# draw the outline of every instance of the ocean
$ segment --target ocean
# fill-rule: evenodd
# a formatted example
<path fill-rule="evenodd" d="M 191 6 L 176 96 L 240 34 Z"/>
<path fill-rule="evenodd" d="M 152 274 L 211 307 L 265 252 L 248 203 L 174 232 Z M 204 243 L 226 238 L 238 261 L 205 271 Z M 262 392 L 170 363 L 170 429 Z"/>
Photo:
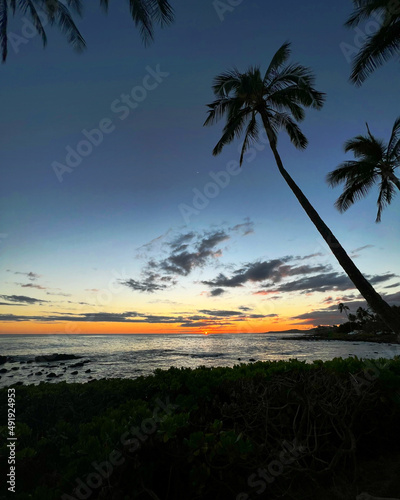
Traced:
<path fill-rule="evenodd" d="M 375 359 L 381 357 L 390 358 L 400 354 L 400 345 L 394 345 L 362 342 L 289 340 L 289 337 L 308 334 L 268 333 L 270 334 L 211 334 L 207 335 L 187 334 L 138 334 L 130 335 L 108 334 L 95 335 L 91 334 L 25 335 L 0 335 L 0 354 L 12 358 L 0 366 L 0 387 L 6 387 L 19 382 L 26 384 L 38 384 L 42 381 L 56 383 L 61 381 L 74 382 L 87 382 L 94 379 L 111 378 L 136 378 L 142 375 L 150 375 L 156 369 L 167 369 L 171 367 L 228 366 L 256 361 L 283 360 L 294 358 L 308 362 L 319 359 L 328 360 L 333 358 L 354 356 Z M 36 356 L 50 355 L 55 353 L 76 355 L 82 359 L 48 362 L 35 360 Z M 72 365 L 83 361 L 85 365 L 78 367 Z"/>

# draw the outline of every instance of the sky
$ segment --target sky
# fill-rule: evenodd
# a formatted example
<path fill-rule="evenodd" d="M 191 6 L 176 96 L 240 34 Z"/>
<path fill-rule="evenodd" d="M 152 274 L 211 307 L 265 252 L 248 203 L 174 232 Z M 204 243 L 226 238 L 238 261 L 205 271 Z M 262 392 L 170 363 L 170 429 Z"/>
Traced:
<path fill-rule="evenodd" d="M 374 135 L 388 141 L 397 111 L 399 68 L 393 61 L 376 71 L 360 89 L 349 83 L 352 58 L 367 32 L 377 28 L 373 21 L 351 30 L 343 26 L 353 7 L 350 0 L 331 2 L 283 0 L 277 3 L 253 0 L 212 2 L 172 0 L 176 20 L 170 27 L 156 29 L 154 43 L 145 48 L 129 15 L 127 2 L 112 2 L 107 16 L 96 2 L 86 2 L 83 18 L 76 20 L 88 48 L 77 54 L 58 30 L 47 25 L 48 45 L 43 51 L 40 38 L 20 15 L 11 20 L 9 32 L 13 34 L 7 62 L 1 66 L 0 121 L 1 160 L 0 251 L 0 333 L 247 333 L 310 328 L 317 325 L 338 324 L 347 318 L 336 309 L 342 301 L 353 311 L 365 304 L 280 175 L 263 135 L 238 168 L 240 141 L 234 142 L 215 158 L 211 151 L 219 139 L 224 121 L 212 127 L 202 127 L 207 115 L 207 104 L 213 101 L 212 84 L 214 76 L 235 66 L 242 71 L 255 64 L 265 70 L 276 50 L 286 41 L 292 42 L 292 60 L 311 67 L 316 77 L 315 87 L 328 95 L 323 110 L 308 110 L 301 126 L 310 143 L 305 151 L 297 151 L 281 133 L 278 146 L 284 165 L 355 262 L 381 295 L 392 304 L 400 304 L 400 261 L 398 257 L 399 199 L 384 211 L 381 224 L 375 224 L 377 189 L 342 215 L 333 207 L 341 188 L 330 189 L 325 180 L 327 173 L 352 156 L 343 152 L 344 141 L 366 132 L 365 121 Z"/>

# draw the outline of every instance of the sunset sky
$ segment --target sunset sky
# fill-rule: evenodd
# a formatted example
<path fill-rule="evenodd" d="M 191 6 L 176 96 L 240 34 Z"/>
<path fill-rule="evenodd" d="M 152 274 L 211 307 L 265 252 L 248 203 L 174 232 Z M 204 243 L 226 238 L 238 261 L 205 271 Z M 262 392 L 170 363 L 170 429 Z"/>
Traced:
<path fill-rule="evenodd" d="M 276 50 L 287 40 L 292 41 L 292 60 L 311 67 L 316 75 L 316 88 L 328 95 L 322 111 L 308 111 L 301 128 L 310 141 L 306 152 L 297 151 L 282 133 L 278 146 L 285 166 L 361 270 L 390 304 L 400 304 L 399 198 L 383 212 L 381 224 L 375 224 L 377 189 L 342 215 L 333 206 L 341 190 L 328 187 L 325 175 L 351 156 L 342 152 L 345 140 L 366 132 L 365 121 L 375 135 L 387 141 L 398 114 L 399 65 L 391 62 L 375 72 L 360 89 L 349 83 L 350 56 L 355 53 L 365 30 L 373 29 L 373 25 L 350 29 L 343 26 L 353 6 L 350 0 L 327 2 L 284 0 L 278 3 L 244 0 L 232 8 L 225 2 L 171 0 L 177 17 L 173 26 L 156 30 L 155 42 L 146 49 L 129 15 L 127 2 L 112 2 L 106 16 L 96 1 L 86 2 L 84 16 L 77 21 L 88 48 L 78 55 L 56 28 L 47 27 L 49 41 L 45 51 L 20 16 L 11 20 L 10 32 L 16 34 L 6 64 L 1 65 L 0 124 L 1 157 L 0 256 L 0 333 L 227 333 L 278 331 L 293 328 L 306 329 L 319 324 L 338 324 L 346 318 L 336 310 L 338 302 L 345 302 L 353 312 L 364 303 L 279 174 L 269 148 L 262 142 L 245 157 L 242 169 L 238 168 L 240 141 L 228 146 L 218 158 L 211 155 L 224 124 L 203 128 L 208 103 L 213 100 L 212 81 L 217 74 L 236 66 L 241 72 L 256 64 L 265 70 Z"/>

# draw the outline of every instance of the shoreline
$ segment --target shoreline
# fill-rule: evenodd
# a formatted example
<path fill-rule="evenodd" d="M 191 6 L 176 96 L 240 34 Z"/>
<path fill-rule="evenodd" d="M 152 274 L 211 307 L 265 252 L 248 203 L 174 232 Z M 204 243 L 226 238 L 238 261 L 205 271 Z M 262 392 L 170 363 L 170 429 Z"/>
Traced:
<path fill-rule="evenodd" d="M 336 333 L 331 331 L 329 332 L 324 332 L 309 334 L 310 335 L 288 337 L 288 340 L 294 340 L 319 341 L 323 340 L 328 341 L 365 342 L 382 343 L 390 345 L 399 345 L 400 343 L 399 336 L 396 336 L 396 334 L 383 334 L 379 335 L 363 332 L 351 334 L 343 333 Z"/>

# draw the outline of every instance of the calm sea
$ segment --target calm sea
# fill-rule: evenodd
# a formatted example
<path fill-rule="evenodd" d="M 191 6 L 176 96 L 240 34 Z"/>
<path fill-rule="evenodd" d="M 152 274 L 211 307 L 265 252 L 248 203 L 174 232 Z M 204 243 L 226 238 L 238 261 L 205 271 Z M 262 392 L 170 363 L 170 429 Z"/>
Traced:
<path fill-rule="evenodd" d="M 1 373 L 0 388 L 21 381 L 25 384 L 37 384 L 41 381 L 55 382 L 64 381 L 86 382 L 91 379 L 110 378 L 135 378 L 141 375 L 151 374 L 157 368 L 166 369 L 170 367 L 229 366 L 252 360 L 263 361 L 295 358 L 309 362 L 318 359 L 324 360 L 355 355 L 361 358 L 390 358 L 400 354 L 400 345 L 393 345 L 361 342 L 313 341 L 290 340 L 288 337 L 299 334 L 275 333 L 277 334 L 240 334 L 198 335 L 194 334 L 110 335 L 0 335 L 0 355 L 12 356 L 12 361 L 0 365 L 0 369 L 7 369 L 6 373 Z M 62 362 L 35 362 L 35 356 L 54 354 L 54 353 L 75 354 L 83 359 Z M 76 362 L 90 360 L 82 367 L 72 367 Z M 58 378 L 48 378 L 49 373 L 54 373 Z"/>

